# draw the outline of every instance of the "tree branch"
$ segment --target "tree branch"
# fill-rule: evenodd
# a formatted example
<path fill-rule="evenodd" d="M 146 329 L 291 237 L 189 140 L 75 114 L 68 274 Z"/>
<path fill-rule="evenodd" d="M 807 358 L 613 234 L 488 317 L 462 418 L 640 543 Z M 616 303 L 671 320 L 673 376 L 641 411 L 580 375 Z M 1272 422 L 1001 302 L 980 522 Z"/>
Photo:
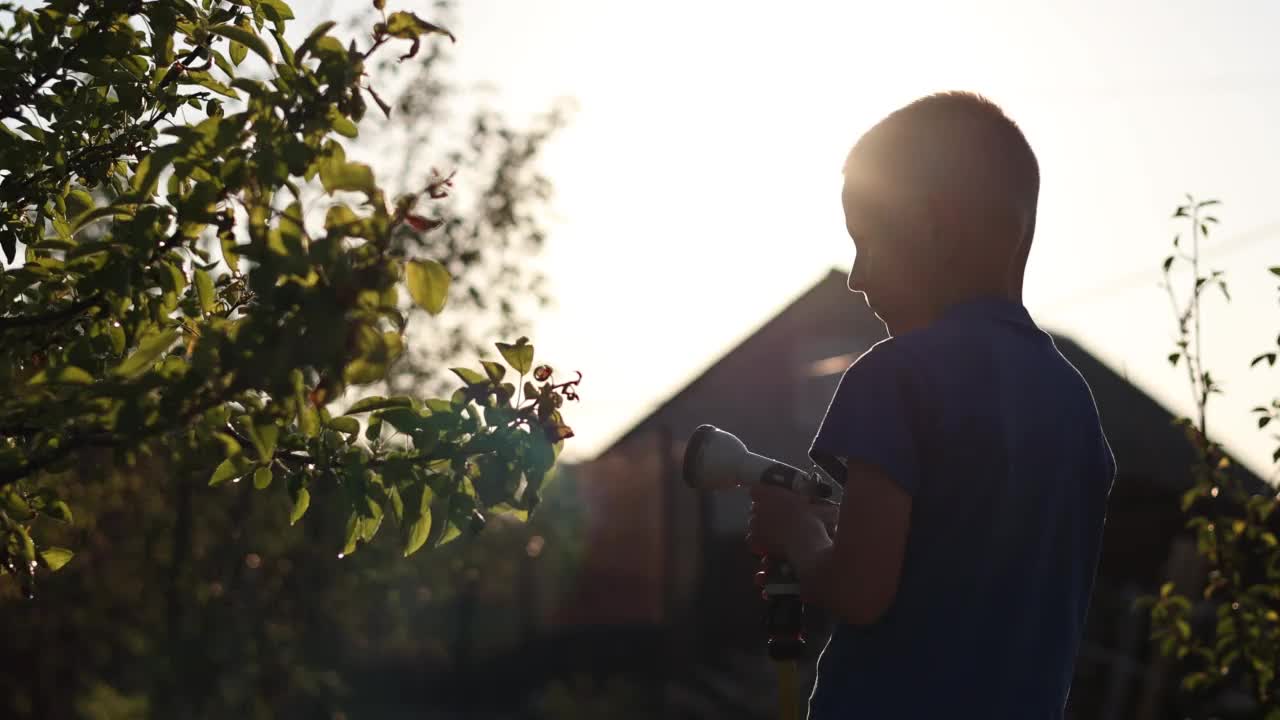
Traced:
<path fill-rule="evenodd" d="M 91 433 L 72 437 L 63 444 L 44 455 L 11 468 L 0 470 L 0 488 L 21 480 L 54 464 L 75 452 L 88 447 L 136 447 L 150 439 L 186 429 L 187 422 L 210 408 L 227 401 L 229 393 L 236 387 L 232 384 L 191 407 L 165 429 L 148 428 L 149 432 L 130 437 L 113 436 L 108 433 Z"/>
<path fill-rule="evenodd" d="M 12 468 L 0 470 L 0 488 L 9 485 L 31 475 L 64 459 L 72 453 L 88 447 L 113 447 L 116 443 L 116 439 L 108 434 L 89 434 L 72 438 L 45 455 Z"/>
<path fill-rule="evenodd" d="M 103 300 L 103 295 L 95 294 L 87 298 L 73 303 L 62 309 L 49 313 L 38 315 L 14 316 L 6 316 L 0 317 L 0 331 L 35 326 L 54 324 L 67 320 L 85 310 L 99 305 Z"/>

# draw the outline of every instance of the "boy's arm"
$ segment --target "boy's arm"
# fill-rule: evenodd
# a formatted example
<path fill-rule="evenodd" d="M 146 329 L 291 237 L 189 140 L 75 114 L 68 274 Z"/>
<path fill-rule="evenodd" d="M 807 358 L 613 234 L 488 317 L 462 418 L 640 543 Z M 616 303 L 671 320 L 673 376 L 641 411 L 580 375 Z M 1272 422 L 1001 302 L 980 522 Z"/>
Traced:
<path fill-rule="evenodd" d="M 804 601 L 828 609 L 846 623 L 862 625 L 877 622 L 891 605 L 897 593 L 910 522 L 912 497 L 876 465 L 852 460 L 848 464 L 844 495 L 834 539 L 822 533 L 800 533 L 788 538 L 786 554 L 799 576 Z"/>

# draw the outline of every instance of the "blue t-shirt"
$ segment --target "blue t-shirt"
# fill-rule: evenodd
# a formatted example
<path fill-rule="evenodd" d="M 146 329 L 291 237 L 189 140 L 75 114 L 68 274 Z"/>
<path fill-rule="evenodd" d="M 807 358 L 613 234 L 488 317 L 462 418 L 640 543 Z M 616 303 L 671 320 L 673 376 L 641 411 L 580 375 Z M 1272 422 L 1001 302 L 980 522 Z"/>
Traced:
<path fill-rule="evenodd" d="M 1088 385 L 1019 303 L 985 298 L 955 306 L 933 325 L 880 342 L 847 369 L 809 452 L 812 459 L 843 483 L 846 457 L 878 465 L 913 498 L 910 528 L 897 596 L 880 621 L 864 626 L 838 624 L 818 663 L 818 678 L 810 700 L 810 718 L 906 718 L 1061 719 L 1097 567 L 1106 504 L 1116 469 Z"/>

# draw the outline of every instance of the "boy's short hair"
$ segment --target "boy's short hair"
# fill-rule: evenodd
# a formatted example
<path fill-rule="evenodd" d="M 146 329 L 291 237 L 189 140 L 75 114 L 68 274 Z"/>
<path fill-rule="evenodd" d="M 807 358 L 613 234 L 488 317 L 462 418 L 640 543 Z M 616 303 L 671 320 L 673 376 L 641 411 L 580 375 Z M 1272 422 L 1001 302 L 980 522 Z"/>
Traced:
<path fill-rule="evenodd" d="M 941 195 L 963 204 L 980 231 L 993 232 L 992 222 L 1011 231 L 1007 238 L 1025 251 L 1034 228 L 1040 178 L 1037 159 L 1021 130 L 995 103 L 973 92 L 944 92 L 923 97 L 891 113 L 862 136 L 849 154 L 845 166 L 846 192 L 860 185 L 886 191 L 893 196 L 918 198 L 928 195 Z"/>

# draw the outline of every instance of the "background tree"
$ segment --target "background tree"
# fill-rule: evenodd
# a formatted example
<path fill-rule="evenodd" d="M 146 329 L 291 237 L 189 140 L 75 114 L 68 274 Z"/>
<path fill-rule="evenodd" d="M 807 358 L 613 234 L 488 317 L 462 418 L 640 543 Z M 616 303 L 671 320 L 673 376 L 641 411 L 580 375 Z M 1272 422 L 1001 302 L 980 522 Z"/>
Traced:
<path fill-rule="evenodd" d="M 0 60 L 0 247 L 9 266 L 0 278 L 0 380 L 9 391 L 0 401 L 0 519 L 8 590 L 33 595 L 38 577 L 80 555 L 32 604 L 8 599 L 5 703 L 15 716 L 58 717 L 153 713 L 189 717 L 329 711 L 353 682 L 333 652 L 355 637 L 388 637 L 412 606 L 400 591 L 353 604 L 351 597 L 405 578 L 414 568 L 391 558 L 447 543 L 494 512 L 523 516 L 533 507 L 568 430 L 558 411 L 577 381 L 555 381 L 525 340 L 498 346 L 502 360 L 455 371 L 463 386 L 446 399 L 367 396 L 337 412 L 330 403 L 352 387 L 394 386 L 399 368 L 439 376 L 434 360 L 467 351 L 485 317 L 512 320 L 519 298 L 485 294 L 482 256 L 488 231 L 531 229 L 545 188 L 531 168 L 547 129 L 474 135 L 470 154 L 447 152 L 438 173 L 416 171 L 398 197 L 376 183 L 372 169 L 345 156 L 368 104 L 384 105 L 371 84 L 374 53 L 396 43 L 408 64 L 448 31 L 407 12 L 386 12 L 378 1 L 370 39 L 343 43 L 324 24 L 291 46 L 284 33 L 292 12 L 282 1 L 158 2 L 51 2 L 35 11 L 4 2 Z M 496 157 L 506 179 L 462 195 L 504 211 L 513 221 L 455 219 L 449 163 Z M 403 350 L 415 316 L 458 312 L 435 353 L 415 360 Z M 335 573 L 337 560 L 376 538 L 357 566 Z M 388 513 L 396 520 L 398 538 L 377 533 Z M 498 311 L 477 316 L 460 298 Z"/>
<path fill-rule="evenodd" d="M 1280 660 L 1280 552 L 1277 541 L 1280 499 L 1274 488 L 1264 491 L 1246 485 L 1220 444 L 1210 439 L 1207 422 L 1210 402 L 1221 390 L 1204 361 L 1201 339 L 1203 294 L 1217 288 L 1226 300 L 1231 299 L 1223 273 L 1203 267 L 1200 248 L 1218 221 L 1213 212 L 1218 200 L 1197 201 L 1189 196 L 1173 215 L 1188 225 L 1188 232 L 1174 237 L 1172 253 L 1163 261 L 1164 282 L 1177 323 L 1175 351 L 1168 356 L 1170 363 L 1185 368 L 1195 404 L 1195 417 L 1178 419 L 1196 451 L 1192 486 L 1183 496 L 1182 505 L 1205 567 L 1205 582 L 1193 598 L 1178 592 L 1174 582 L 1164 583 L 1158 597 L 1144 600 L 1150 605 L 1152 638 L 1163 655 L 1177 659 L 1190 713 L 1203 717 L 1240 716 L 1280 720 L 1280 684 L 1275 676 Z M 1260 431 L 1280 419 L 1280 398 L 1273 398 L 1254 408 Z M 1251 365 L 1260 372 L 1274 369 L 1280 344 L 1280 338 L 1253 359 Z M 1276 435 L 1277 447 L 1271 459 L 1280 462 L 1280 435 Z M 1268 272 L 1280 278 L 1280 267 L 1271 267 Z"/>
<path fill-rule="evenodd" d="M 406 346 L 405 358 L 390 379 L 397 391 L 426 386 L 444 391 L 441 383 L 453 380 L 443 369 L 489 351 L 491 338 L 524 335 L 534 312 L 551 302 L 535 258 L 546 240 L 545 211 L 553 186 L 535 164 L 548 140 L 564 125 L 568 106 L 560 101 L 522 126 L 487 106 L 485 93 L 467 92 L 449 78 L 452 42 L 431 42 L 411 59 L 389 54 L 375 60 L 372 70 L 391 115 L 372 114 L 373 131 L 355 138 L 353 153 L 374 159 L 389 158 L 387 188 L 392 192 L 408 192 L 425 177 L 447 175 L 452 180 L 449 194 L 432 200 L 431 210 L 417 228 L 407 223 L 398 232 L 416 234 L 423 223 L 432 230 L 422 238 L 429 256 L 439 261 L 451 274 L 449 313 L 412 326 L 414 341 Z M 345 24 L 357 35 L 377 23 L 377 11 L 372 5 L 360 5 Z M 438 1 L 432 4 L 435 19 L 453 25 L 454 3 Z M 422 309 L 406 304 L 409 313 L 422 313 Z"/>

